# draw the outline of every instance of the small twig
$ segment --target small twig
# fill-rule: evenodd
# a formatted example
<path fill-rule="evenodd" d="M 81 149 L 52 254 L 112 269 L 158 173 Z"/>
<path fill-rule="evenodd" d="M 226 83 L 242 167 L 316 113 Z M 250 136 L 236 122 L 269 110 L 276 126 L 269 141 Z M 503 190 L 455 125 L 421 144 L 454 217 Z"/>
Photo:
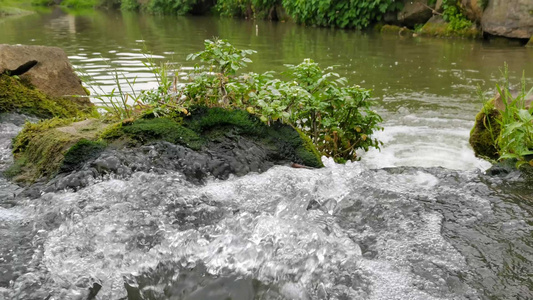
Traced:
<path fill-rule="evenodd" d="M 443 16 L 443 14 L 438 12 L 434 9 L 427 5 L 423 3 L 419 2 L 419 4 L 420 4 L 426 7 L 426 8 L 431 10 L 434 15 L 438 15 Z"/>

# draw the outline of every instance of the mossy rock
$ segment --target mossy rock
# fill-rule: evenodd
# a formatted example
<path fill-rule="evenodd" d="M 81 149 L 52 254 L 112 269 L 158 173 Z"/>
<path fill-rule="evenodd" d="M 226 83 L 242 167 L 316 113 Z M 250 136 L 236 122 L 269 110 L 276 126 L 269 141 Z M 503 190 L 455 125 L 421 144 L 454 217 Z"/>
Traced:
<path fill-rule="evenodd" d="M 392 34 L 402 36 L 412 36 L 413 32 L 414 31 L 406 27 L 402 27 L 394 25 L 383 25 L 380 29 L 380 33 L 385 34 Z"/>
<path fill-rule="evenodd" d="M 108 147 L 118 148 L 139 146 L 162 141 L 184 146 L 196 151 L 209 153 L 210 147 L 221 142 L 235 141 L 237 144 L 242 137 L 262 145 L 271 154 L 267 161 L 290 161 L 312 167 L 322 167 L 320 155 L 309 139 L 291 126 L 279 123 L 268 126 L 260 121 L 257 117 L 241 110 L 227 110 L 220 108 L 195 107 L 191 109 L 193 114 L 176 119 L 166 118 L 144 118 L 108 124 L 99 119 L 92 119 L 81 121 L 54 118 L 34 124 L 28 122 L 22 131 L 14 140 L 14 151 L 16 162 L 6 173 L 17 182 L 29 184 L 42 177 L 50 179 L 58 173 L 75 170 L 88 160 L 95 159 Z"/>
<path fill-rule="evenodd" d="M 4 173 L 10 177 L 15 181 L 21 183 L 31 183 L 42 177 L 49 178 L 55 175 L 60 169 L 64 161 L 65 157 L 67 157 L 65 170 L 70 169 L 75 165 L 76 158 L 85 158 L 92 157 L 92 154 L 79 154 L 80 150 L 89 150 L 93 153 L 94 149 L 82 145 L 76 145 L 81 141 L 96 141 L 103 130 L 108 125 L 97 119 L 91 119 L 74 122 L 74 119 L 62 119 L 54 118 L 47 120 L 43 120 L 37 123 L 27 123 L 21 132 L 13 139 L 13 151 L 15 158 L 15 164 Z"/>
<path fill-rule="evenodd" d="M 473 26 L 472 27 L 460 30 L 454 30 L 450 27 L 448 23 L 444 22 L 435 22 L 430 20 L 420 29 L 419 34 L 424 36 L 441 37 L 452 37 L 473 39 L 477 39 L 482 37 L 482 33 L 477 27 Z"/>
<path fill-rule="evenodd" d="M 175 144 L 180 144 L 188 147 L 194 150 L 200 150 L 201 147 L 205 142 L 196 132 L 181 125 L 172 119 L 164 118 L 155 118 L 151 119 L 140 119 L 128 124 L 124 124 L 116 127 L 114 132 L 105 132 L 106 139 L 122 139 L 127 138 L 131 144 L 146 144 L 151 142 L 163 140 Z"/>
<path fill-rule="evenodd" d="M 75 144 L 71 147 L 68 150 L 64 155 L 63 160 L 61 164 L 60 171 L 63 172 L 73 171 L 79 167 L 86 161 L 97 158 L 105 149 L 107 145 L 104 141 L 93 141 L 85 139 L 81 139 Z"/>
<path fill-rule="evenodd" d="M 498 121 L 501 120 L 501 114 L 494 106 L 493 100 L 484 105 L 484 107 L 476 116 L 475 124 L 470 133 L 470 137 L 469 142 L 473 149 L 476 156 L 484 158 L 494 159 L 495 160 L 499 158 L 498 149 L 496 139 L 499 135 L 501 127 Z"/>
<path fill-rule="evenodd" d="M 41 118 L 51 118 L 55 117 L 66 118 L 76 117 L 97 116 L 98 114 L 94 106 L 87 105 L 83 105 L 71 99 L 65 98 L 53 98 L 46 95 L 38 90 L 34 89 L 30 84 L 13 77 L 5 75 L 0 75 L 0 113 L 9 112 L 16 112 L 35 116 Z"/>

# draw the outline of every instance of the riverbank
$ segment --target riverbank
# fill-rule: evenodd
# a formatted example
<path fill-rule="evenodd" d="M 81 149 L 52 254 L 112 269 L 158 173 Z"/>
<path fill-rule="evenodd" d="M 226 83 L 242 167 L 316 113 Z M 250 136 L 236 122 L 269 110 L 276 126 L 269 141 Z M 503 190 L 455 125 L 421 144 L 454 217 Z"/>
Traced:
<path fill-rule="evenodd" d="M 22 3 L 10 2 L 0 1 L 0 19 L 8 17 L 21 16 L 30 14 L 34 13 L 30 10 L 26 9 L 20 7 Z"/>
<path fill-rule="evenodd" d="M 386 25 L 397 26 L 405 31 L 413 30 L 415 35 L 446 37 L 477 38 L 495 36 L 500 36 L 512 39 L 519 39 L 524 45 L 533 35 L 533 16 L 526 12 L 533 10 L 533 3 L 521 0 L 502 3 L 489 0 L 484 1 L 424 0 L 391 0 L 379 2 L 364 0 L 347 3 L 331 3 L 327 1 L 316 1 L 309 4 L 292 0 L 278 0 L 264 1 L 248 0 L 244 1 L 226 0 L 177 0 L 169 2 L 153 0 L 144 1 L 136 0 L 62 0 L 61 5 L 75 8 L 90 7 L 102 7 L 127 11 L 139 11 L 159 15 L 198 15 L 215 14 L 227 17 L 293 22 L 308 26 L 331 27 L 345 29 L 362 29 Z M 47 5 L 55 3 L 48 0 L 34 2 L 34 4 Z M 506 21 L 505 15 L 516 15 L 512 22 Z"/>

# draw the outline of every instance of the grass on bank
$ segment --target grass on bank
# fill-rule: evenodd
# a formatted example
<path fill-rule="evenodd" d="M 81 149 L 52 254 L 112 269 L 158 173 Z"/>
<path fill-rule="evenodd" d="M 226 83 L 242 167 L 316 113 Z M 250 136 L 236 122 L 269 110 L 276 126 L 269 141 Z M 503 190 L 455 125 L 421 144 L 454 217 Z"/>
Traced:
<path fill-rule="evenodd" d="M 496 84 L 497 95 L 492 99 L 486 100 L 481 92 L 480 97 L 483 102 L 483 107 L 480 113 L 476 117 L 476 123 L 471 133 L 470 141 L 477 155 L 501 161 L 508 160 L 512 160 L 516 161 L 516 169 L 526 164 L 533 166 L 533 107 L 530 102 L 533 98 L 533 89 L 526 89 L 525 74 L 523 74 L 520 87 L 517 91 L 513 91 L 510 86 L 507 63 L 505 64 L 502 73 L 504 80 L 502 85 Z"/>

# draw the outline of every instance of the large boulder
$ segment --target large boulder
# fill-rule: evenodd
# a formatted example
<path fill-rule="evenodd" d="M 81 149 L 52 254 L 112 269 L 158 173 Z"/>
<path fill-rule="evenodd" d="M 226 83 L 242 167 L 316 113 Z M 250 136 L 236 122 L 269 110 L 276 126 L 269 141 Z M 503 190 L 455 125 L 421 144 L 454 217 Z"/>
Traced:
<path fill-rule="evenodd" d="M 428 0 L 404 0 L 404 6 L 402 10 L 398 12 L 397 19 L 401 25 L 409 27 L 413 27 L 417 24 L 423 24 L 427 22 L 432 16 L 432 9 L 428 5 Z"/>
<path fill-rule="evenodd" d="M 86 95 L 86 92 L 82 85 L 80 80 L 73 70 L 66 54 L 61 48 L 41 46 L 15 45 L 0 44 L 0 74 L 8 70 L 15 70 L 22 65 L 30 61 L 37 61 L 37 64 L 28 71 L 19 77 L 30 82 L 34 87 L 50 97 L 60 97 L 78 95 Z"/>
<path fill-rule="evenodd" d="M 72 123 L 72 119 L 52 119 L 43 121 L 37 124 L 27 124 L 20 134 L 14 139 L 13 150 L 15 157 L 15 163 L 3 173 L 19 184 L 31 184 L 39 180 L 28 191 L 28 195 L 36 195 L 45 190 L 49 191 L 82 187 L 92 180 L 108 174 L 127 176 L 139 171 L 156 172 L 180 171 L 191 182 L 200 183 L 210 176 L 220 179 L 226 179 L 232 174 L 239 176 L 252 172 L 264 172 L 274 165 L 295 163 L 299 166 L 322 167 L 320 155 L 309 138 L 296 129 L 286 124 L 274 123 L 268 126 L 246 111 L 217 108 L 193 107 L 191 115 L 182 115 L 179 120 L 149 116 L 135 120 L 128 119 L 114 124 L 109 124 L 99 119 L 91 119 Z M 45 179 L 51 180 L 43 187 Z"/>
<path fill-rule="evenodd" d="M 512 38 L 530 39 L 533 34 L 533 1 L 529 0 L 493 0 L 490 1 L 481 18 L 481 23 L 483 31 L 492 35 L 501 36 Z"/>
<path fill-rule="evenodd" d="M 483 13 L 483 9 L 481 5 L 482 0 L 462 0 L 461 5 L 464 10 L 464 12 L 468 19 L 477 23 L 481 22 L 481 20 Z"/>

